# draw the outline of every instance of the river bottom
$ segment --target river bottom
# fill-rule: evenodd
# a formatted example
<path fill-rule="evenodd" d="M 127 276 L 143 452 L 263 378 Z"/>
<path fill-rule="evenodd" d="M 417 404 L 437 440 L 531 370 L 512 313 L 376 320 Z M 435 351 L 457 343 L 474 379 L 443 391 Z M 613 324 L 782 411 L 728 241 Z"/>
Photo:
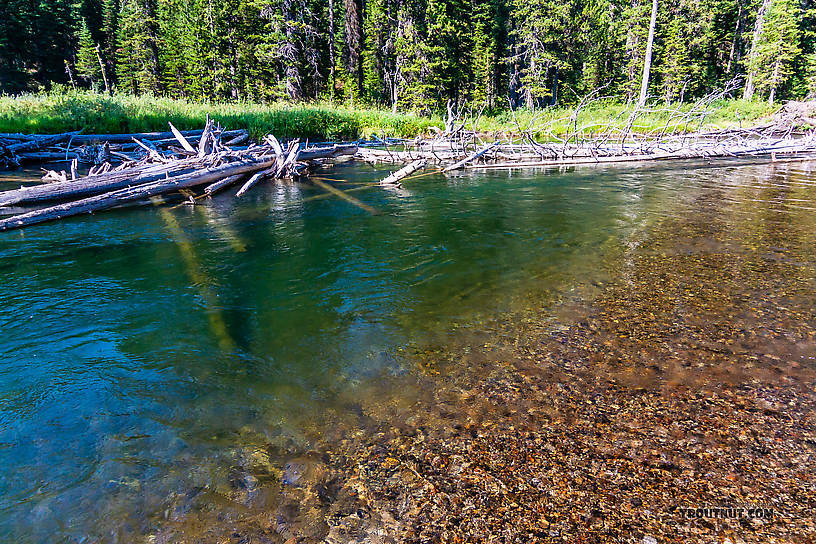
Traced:
<path fill-rule="evenodd" d="M 205 489 L 179 494 L 145 537 L 149 542 L 713 542 L 804 542 L 816 539 L 812 510 L 816 497 L 812 467 L 816 437 L 814 265 L 807 223 L 733 221 L 717 199 L 702 199 L 695 215 L 667 218 L 616 259 L 614 276 L 608 284 L 580 286 L 557 304 L 544 304 L 532 294 L 519 309 L 481 323 L 442 346 L 429 346 L 404 355 L 411 372 L 373 379 L 363 394 L 345 400 L 346 411 L 322 414 L 309 449 L 270 443 L 238 452 L 226 496 Z M 715 508 L 731 508 L 721 517 L 713 514 Z"/>

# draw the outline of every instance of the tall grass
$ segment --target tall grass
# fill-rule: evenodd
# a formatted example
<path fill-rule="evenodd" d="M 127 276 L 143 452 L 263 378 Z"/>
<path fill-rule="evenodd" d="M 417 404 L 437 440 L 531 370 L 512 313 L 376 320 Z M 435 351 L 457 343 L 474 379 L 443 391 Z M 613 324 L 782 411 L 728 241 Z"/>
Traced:
<path fill-rule="evenodd" d="M 579 112 L 576 121 L 570 121 L 574 110 L 568 107 L 550 108 L 534 112 L 527 110 L 508 111 L 491 117 L 484 117 L 479 120 L 479 129 L 486 132 L 527 130 L 533 128 L 544 129 L 539 133 L 539 137 L 545 133 L 561 136 L 576 129 L 584 135 L 595 133 L 611 124 L 618 127 L 626 126 L 632 110 L 628 105 L 613 101 L 599 101 L 588 106 Z M 718 101 L 711 105 L 711 113 L 704 117 L 691 115 L 691 122 L 680 117 L 677 112 L 689 112 L 692 108 L 692 104 L 653 105 L 637 115 L 631 128 L 634 132 L 644 134 L 659 132 L 666 128 L 668 133 L 703 130 L 708 131 L 732 127 L 741 123 L 746 126 L 774 112 L 775 108 L 764 102 L 731 99 Z"/>
<path fill-rule="evenodd" d="M 168 120 L 181 130 L 201 128 L 207 115 L 228 129 L 247 128 L 255 138 L 271 133 L 281 137 L 340 140 L 374 136 L 409 137 L 428 132 L 430 126 L 443 126 L 439 118 L 425 118 L 410 114 L 394 114 L 389 111 L 373 109 L 351 109 L 340 105 L 318 104 L 311 105 L 263 104 L 242 102 L 228 103 L 202 103 L 158 97 L 121 95 L 110 96 L 86 92 L 59 93 L 0 97 L 0 132 L 55 133 L 83 129 L 85 133 L 121 133 L 163 131 L 168 130 Z"/>
<path fill-rule="evenodd" d="M 207 115 L 228 129 L 245 128 L 256 138 L 271 133 L 277 136 L 332 140 L 366 138 L 374 135 L 382 137 L 412 137 L 432 132 L 431 127 L 442 127 L 445 123 L 438 117 L 424 117 L 370 108 L 355 109 L 325 103 L 294 105 L 282 103 L 262 104 L 245 102 L 205 103 L 149 96 L 116 95 L 110 96 L 81 91 L 64 92 L 0 97 L 0 132 L 55 133 L 81 129 L 88 133 L 117 133 L 166 131 L 168 120 L 181 130 L 201 128 Z M 550 108 L 536 112 L 521 110 L 482 117 L 475 128 L 483 132 L 516 132 L 518 127 L 549 125 L 548 133 L 559 135 L 568 132 L 571 112 L 570 108 Z M 773 111 L 766 103 L 737 100 L 726 100 L 714 104 L 716 110 L 707 117 L 702 127 L 707 130 L 728 127 L 741 122 L 747 125 Z M 609 122 L 622 123 L 629 116 L 624 104 L 609 101 L 594 103 L 579 113 L 577 123 L 586 135 Z M 658 107 L 638 117 L 633 129 L 638 132 L 649 132 L 663 129 L 669 119 L 669 108 Z M 700 126 L 695 123 L 687 127 L 677 125 L 673 130 L 695 130 Z M 680 109 L 688 110 L 689 105 L 681 105 Z"/>

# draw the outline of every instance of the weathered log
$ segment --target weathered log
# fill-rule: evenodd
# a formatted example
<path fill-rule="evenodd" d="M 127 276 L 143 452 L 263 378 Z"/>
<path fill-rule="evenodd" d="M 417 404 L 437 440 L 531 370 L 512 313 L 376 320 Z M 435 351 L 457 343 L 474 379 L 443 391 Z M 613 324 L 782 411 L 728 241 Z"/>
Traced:
<path fill-rule="evenodd" d="M 32 140 L 24 141 L 20 143 L 11 145 L 6 147 L 7 150 L 13 153 L 17 153 L 31 151 L 36 151 L 43 147 L 47 147 L 59 143 L 65 142 L 79 134 L 79 131 L 72 132 L 45 136 L 37 136 Z"/>
<path fill-rule="evenodd" d="M 470 155 L 464 159 L 450 166 L 446 167 L 443 171 L 445 173 L 462 168 L 464 166 L 468 163 L 478 158 L 486 153 L 493 148 L 499 145 L 499 141 L 497 141 L 483 147 L 482 149 Z"/>
<path fill-rule="evenodd" d="M 233 184 L 236 183 L 246 176 L 244 174 L 236 174 L 215 182 L 205 187 L 205 193 L 209 195 L 215 194 L 216 192 L 220 191 Z"/>
<path fill-rule="evenodd" d="M 198 150 L 198 156 L 201 157 L 205 156 L 207 153 L 207 147 L 212 131 L 212 123 L 209 118 L 208 114 L 204 130 L 199 141 Z"/>
<path fill-rule="evenodd" d="M 272 176 L 276 174 L 278 167 L 277 162 L 277 158 L 274 158 L 275 164 L 271 168 L 255 173 L 238 191 L 235 196 L 240 197 L 244 194 L 258 182 L 265 177 Z"/>
<path fill-rule="evenodd" d="M 172 123 L 168 122 L 170 128 L 175 137 L 185 150 L 192 153 L 195 153 L 195 149 L 192 146 L 184 136 L 184 135 L 180 133 Z"/>
<path fill-rule="evenodd" d="M 17 133 L 0 133 L 0 139 L 9 140 L 26 141 L 30 141 L 36 139 L 36 136 L 27 134 Z"/>
<path fill-rule="evenodd" d="M 302 161 L 333 157 L 345 155 L 353 155 L 358 152 L 358 148 L 357 144 L 335 144 L 328 147 L 307 148 L 300 151 L 296 160 Z"/>
<path fill-rule="evenodd" d="M 177 175 L 196 171 L 196 160 L 180 160 L 170 164 L 150 165 L 144 168 L 115 171 L 90 178 L 86 177 L 74 182 L 56 183 L 23 188 L 0 193 L 0 206 L 6 206 L 20 204 L 28 204 L 86 197 L 129 186 L 153 182 L 165 177 L 172 171 Z"/>
<path fill-rule="evenodd" d="M 34 152 L 19 153 L 18 157 L 21 161 L 38 162 L 66 162 L 71 159 L 78 158 L 79 154 L 75 152 L 58 152 L 36 151 Z"/>
<path fill-rule="evenodd" d="M 157 147 L 164 147 L 177 144 L 178 142 L 177 138 L 174 136 L 169 138 L 156 139 L 144 138 L 139 138 L 143 141 L 149 141 Z M 243 129 L 234 130 L 222 131 L 219 135 L 220 139 L 237 137 L 248 136 L 247 130 Z M 201 131 L 196 135 L 186 135 L 184 131 L 179 131 L 192 146 L 197 146 L 201 138 Z M 131 149 L 136 147 L 136 144 L 132 144 L 132 142 L 109 142 L 120 145 L 122 149 Z"/>
<path fill-rule="evenodd" d="M 230 146 L 234 146 L 242 143 L 246 141 L 249 137 L 249 133 L 244 133 L 235 137 L 230 140 L 225 142 L 224 145 Z M 225 137 L 222 133 L 222 139 Z"/>
<path fill-rule="evenodd" d="M 171 132 L 145 132 L 143 133 L 115 134 L 78 134 L 73 138 L 73 142 L 80 145 L 85 144 L 108 142 L 109 143 L 126 143 L 131 142 L 133 138 L 141 140 L 170 140 L 175 142 L 175 135 Z M 179 131 L 186 137 L 192 137 L 199 136 L 204 132 L 200 128 L 199 130 Z"/>
<path fill-rule="evenodd" d="M 274 165 L 274 159 L 259 161 L 241 161 L 173 177 L 160 181 L 122 189 L 99 195 L 46 208 L 6 218 L 0 220 L 0 231 L 20 228 L 31 225 L 111 208 L 126 203 L 190 187 L 211 183 L 225 177 L 267 169 Z"/>
<path fill-rule="evenodd" d="M 426 159 L 421 159 L 412 162 L 396 172 L 393 173 L 379 182 L 382 185 L 401 185 L 399 181 L 410 175 L 416 171 L 425 167 L 427 163 Z"/>

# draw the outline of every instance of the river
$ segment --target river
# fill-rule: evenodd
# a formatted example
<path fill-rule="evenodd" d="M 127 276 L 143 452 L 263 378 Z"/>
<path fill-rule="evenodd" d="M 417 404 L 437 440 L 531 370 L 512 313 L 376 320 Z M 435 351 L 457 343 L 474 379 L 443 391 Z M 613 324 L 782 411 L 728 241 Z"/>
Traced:
<path fill-rule="evenodd" d="M 248 449 L 274 444 L 283 455 L 268 462 L 285 468 L 285 451 L 319 451 L 329 414 L 353 417 L 366 395 L 409 399 L 422 392 L 404 385 L 420 374 L 426 388 L 437 374 L 417 363 L 416 354 L 440 353 L 481 331 L 482 324 L 496 316 L 536 308 L 556 330 L 572 323 L 564 304 L 589 304 L 609 285 L 627 274 L 627 264 L 660 225 L 704 212 L 719 217 L 729 234 L 728 244 L 716 241 L 718 252 L 765 251 L 773 258 L 796 260 L 810 287 L 816 252 L 816 176 L 811 163 L 749 165 L 731 161 L 712 164 L 696 162 L 617 167 L 595 167 L 427 176 L 406 182 L 404 194 L 373 187 L 351 193 L 380 213 L 374 214 L 305 184 L 267 184 L 237 200 L 228 192 L 194 206 L 128 208 L 0 234 L 0 540 L 19 542 L 136 541 L 160 530 L 169 508 L 205 489 L 220 497 L 219 509 L 240 512 L 275 508 L 275 493 L 239 500 L 230 489 L 264 487 L 264 478 L 235 482 L 234 468 Z M 319 174 L 348 190 L 378 180 L 387 172 L 383 167 L 340 165 Z M 33 176 L 28 172 L 0 174 L 0 188 L 10 188 Z M 711 250 L 714 238 L 703 236 L 685 242 L 689 252 Z M 766 234 L 776 227 L 785 231 L 771 242 Z M 184 507 L 168 517 L 185 518 Z"/>

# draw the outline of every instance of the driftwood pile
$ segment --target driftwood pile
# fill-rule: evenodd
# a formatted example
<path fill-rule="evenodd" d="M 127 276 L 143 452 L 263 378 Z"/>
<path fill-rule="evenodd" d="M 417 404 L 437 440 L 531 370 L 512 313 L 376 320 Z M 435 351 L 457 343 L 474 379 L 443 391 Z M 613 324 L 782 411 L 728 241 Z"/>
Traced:
<path fill-rule="evenodd" d="M 462 168 L 475 169 L 535 167 L 540 166 L 748 156 L 773 156 L 777 154 L 810 154 L 816 151 L 816 137 L 813 130 L 805 130 L 808 125 L 816 125 L 816 106 L 806 107 L 801 103 L 789 104 L 768 124 L 751 127 L 705 132 L 702 126 L 717 111 L 716 103 L 738 88 L 738 82 L 734 81 L 683 109 L 678 108 L 631 105 L 622 109 L 617 117 L 598 122 L 591 119 L 578 123 L 583 113 L 593 104 L 604 99 L 599 90 L 582 99 L 576 108 L 564 114 L 562 118 L 547 118 L 544 111 L 520 121 L 512 109 L 514 130 L 487 134 L 478 130 L 481 111 L 454 109 L 449 102 L 447 119 L 444 130 L 439 130 L 435 137 L 382 143 L 378 148 L 361 148 L 357 156 L 369 162 L 412 163 L 422 160 L 439 166 L 442 173 Z M 646 124 L 647 117 L 658 115 L 666 120 L 655 129 L 653 121 Z"/>
<path fill-rule="evenodd" d="M 33 162 L 64 162 L 76 160 L 80 164 L 102 165 L 107 162 L 114 163 L 126 161 L 138 160 L 143 156 L 144 145 L 160 151 L 171 151 L 178 148 L 179 142 L 174 131 L 145 133 L 121 134 L 83 134 L 79 131 L 50 135 L 35 135 L 12 133 L 0 133 L 0 167 L 14 167 Z M 248 140 L 249 136 L 246 130 L 222 131 L 220 136 L 225 145 L 236 146 Z M 198 145 L 205 130 L 193 130 L 180 132 L 192 145 Z"/>
<path fill-rule="evenodd" d="M 128 137 L 142 151 L 140 160 L 125 160 L 114 168 L 108 161 L 92 168 L 86 177 L 77 176 L 77 159 L 73 159 L 70 178 L 66 173 L 48 172 L 44 178 L 49 183 L 0 192 L 0 207 L 41 206 L 35 209 L 0 219 L 0 230 L 7 230 L 110 208 L 133 202 L 147 202 L 153 197 L 192 188 L 203 188 L 203 195 L 211 195 L 230 186 L 243 183 L 235 196 L 241 196 L 261 180 L 298 177 L 305 174 L 312 161 L 344 155 L 353 155 L 357 150 L 357 144 L 304 147 L 297 139 L 283 145 L 273 136 L 267 136 L 264 142 L 243 147 L 232 147 L 245 133 L 241 131 L 223 131 L 209 120 L 204 129 L 193 133 L 182 133 L 170 124 L 174 145 L 166 141 L 165 134 L 153 134 L 154 140 L 143 140 L 132 135 L 117 135 L 102 144 L 109 148 L 112 141 L 122 145 Z M 55 141 L 40 137 L 37 145 L 49 145 Z"/>

